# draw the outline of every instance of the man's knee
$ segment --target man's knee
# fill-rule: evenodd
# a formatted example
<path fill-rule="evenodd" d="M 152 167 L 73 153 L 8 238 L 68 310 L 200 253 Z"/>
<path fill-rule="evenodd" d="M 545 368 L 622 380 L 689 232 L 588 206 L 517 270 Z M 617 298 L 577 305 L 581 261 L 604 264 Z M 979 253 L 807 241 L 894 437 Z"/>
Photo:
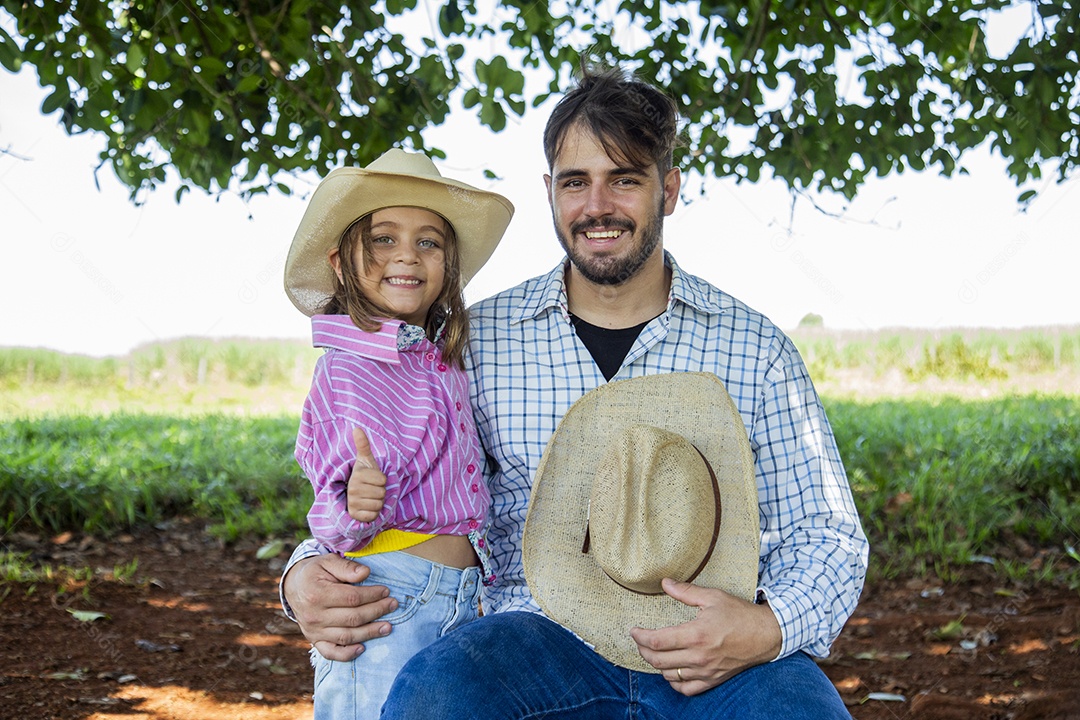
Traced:
<path fill-rule="evenodd" d="M 490 661 L 485 649 L 490 647 L 497 629 L 489 627 L 491 618 L 481 618 L 455 630 L 415 654 L 404 666 L 395 680 L 383 709 L 381 718 L 425 718 L 458 717 L 457 708 L 469 706 L 473 689 L 483 687 L 484 669 Z"/>

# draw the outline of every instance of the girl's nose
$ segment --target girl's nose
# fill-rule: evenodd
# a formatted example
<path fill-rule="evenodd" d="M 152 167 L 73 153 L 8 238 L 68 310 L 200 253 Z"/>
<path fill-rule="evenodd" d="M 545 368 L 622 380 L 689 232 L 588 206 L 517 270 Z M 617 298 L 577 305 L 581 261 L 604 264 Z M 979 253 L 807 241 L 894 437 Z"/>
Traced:
<path fill-rule="evenodd" d="M 392 260 L 409 264 L 416 264 L 419 260 L 419 253 L 412 243 L 403 242 L 396 244 Z"/>

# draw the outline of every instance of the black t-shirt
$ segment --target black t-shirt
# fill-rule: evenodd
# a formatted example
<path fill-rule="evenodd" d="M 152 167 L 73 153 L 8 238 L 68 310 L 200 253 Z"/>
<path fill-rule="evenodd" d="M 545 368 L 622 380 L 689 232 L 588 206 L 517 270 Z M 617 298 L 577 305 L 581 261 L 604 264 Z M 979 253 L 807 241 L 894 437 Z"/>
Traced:
<path fill-rule="evenodd" d="M 627 354 L 641 331 L 651 320 L 626 328 L 608 329 L 593 325 L 571 314 L 570 317 L 578 336 L 589 351 L 606 380 L 610 380 L 619 370 Z"/>

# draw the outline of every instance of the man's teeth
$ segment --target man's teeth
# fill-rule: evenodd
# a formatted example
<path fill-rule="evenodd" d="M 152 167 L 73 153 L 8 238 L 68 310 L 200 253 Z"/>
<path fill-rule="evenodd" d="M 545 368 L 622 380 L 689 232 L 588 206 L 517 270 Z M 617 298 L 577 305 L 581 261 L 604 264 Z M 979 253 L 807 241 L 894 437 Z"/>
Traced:
<path fill-rule="evenodd" d="M 407 285 L 412 286 L 419 285 L 420 281 L 415 279 L 393 278 L 387 278 L 386 282 L 393 285 Z"/>
<path fill-rule="evenodd" d="M 589 239 L 613 239 L 621 235 L 623 231 L 615 229 L 614 230 L 596 231 L 586 231 L 585 235 Z"/>

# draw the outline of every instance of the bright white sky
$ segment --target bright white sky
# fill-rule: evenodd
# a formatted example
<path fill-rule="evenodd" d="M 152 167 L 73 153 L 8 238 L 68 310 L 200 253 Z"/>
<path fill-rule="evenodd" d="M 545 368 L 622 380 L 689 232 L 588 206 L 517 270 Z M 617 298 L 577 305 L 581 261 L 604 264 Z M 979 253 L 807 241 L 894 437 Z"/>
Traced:
<path fill-rule="evenodd" d="M 945 180 L 932 173 L 906 174 L 868 183 L 840 220 L 799 201 L 789 234 L 790 198 L 780 182 L 737 185 L 713 179 L 705 182 L 706 196 L 696 197 L 701 179 L 688 179 L 692 203 L 681 205 L 665 225 L 665 244 L 684 269 L 707 279 L 790 329 L 809 311 L 823 315 L 827 327 L 851 329 L 894 327 L 1010 327 L 1080 324 L 1080 293 L 1076 288 L 1080 254 L 1080 178 L 1059 186 L 1047 181 L 1026 214 L 1020 214 L 1015 200 L 1019 192 L 1005 174 L 1003 163 L 984 152 L 969 158 L 970 176 Z M 31 68 L 15 76 L 0 69 L 0 150 L 0 228 L 0 346 L 38 346 L 94 355 L 122 354 L 143 343 L 185 336 L 308 337 L 308 322 L 287 300 L 282 289 L 283 260 L 306 203 L 301 197 L 256 198 L 248 207 L 232 195 L 214 199 L 195 191 L 174 203 L 175 179 L 135 208 L 109 168 L 100 169 L 96 190 L 93 171 L 104 139 L 93 135 L 66 137 L 55 115 L 43 118 L 38 110 L 44 95 Z M 561 257 L 544 194 L 541 132 L 550 106 L 543 106 L 498 135 L 483 130 L 468 112 L 426 136 L 450 158 L 439 166 L 443 174 L 507 195 L 518 209 L 500 248 L 465 292 L 470 303 L 552 268 Z M 835 213 L 844 209 L 843 198 L 826 196 L 817 201 Z M 483 170 L 492 169 L 500 180 L 485 180 Z"/>

